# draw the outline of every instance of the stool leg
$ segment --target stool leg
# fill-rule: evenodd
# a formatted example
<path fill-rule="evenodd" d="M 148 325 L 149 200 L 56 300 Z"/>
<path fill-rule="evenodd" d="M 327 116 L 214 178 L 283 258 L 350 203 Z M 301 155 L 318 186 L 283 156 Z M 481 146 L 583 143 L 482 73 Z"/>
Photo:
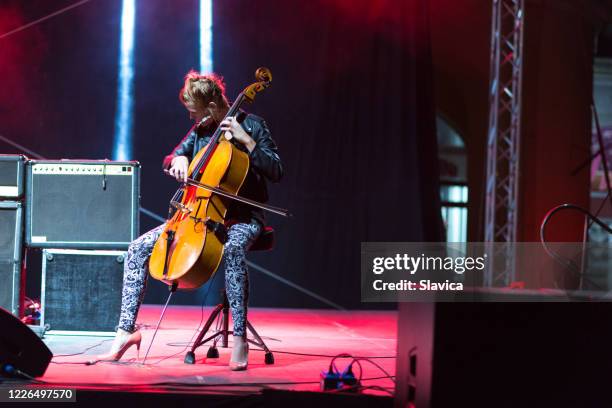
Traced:
<path fill-rule="evenodd" d="M 207 356 L 209 358 L 218 357 L 218 352 L 215 345 L 220 337 L 222 342 L 222 347 L 227 348 L 229 341 L 229 334 L 233 332 L 229 330 L 229 303 L 224 290 L 222 303 L 217 305 L 209 317 L 201 332 L 198 335 L 191 349 L 185 356 L 184 362 L 188 364 L 195 364 L 195 350 L 209 340 L 213 340 L 213 344 L 209 350 Z M 265 353 L 265 364 L 274 364 L 274 355 L 254 328 L 247 318 L 247 329 L 252 335 L 255 340 L 249 339 L 245 339 L 250 343 L 262 348 Z M 221 315 L 221 330 L 204 339 L 205 336 L 215 320 Z"/>
<path fill-rule="evenodd" d="M 274 363 L 274 358 L 273 354 L 259 335 L 247 318 L 247 330 L 250 331 L 255 339 L 255 341 L 247 339 L 247 341 L 253 344 L 262 348 L 265 352 L 265 364 L 269 365 Z"/>
<path fill-rule="evenodd" d="M 228 339 L 230 331 L 229 330 L 229 304 L 226 293 L 227 292 L 223 291 L 223 304 L 222 302 L 223 309 L 222 332 L 222 347 L 228 348 Z"/>
<path fill-rule="evenodd" d="M 218 304 L 210 315 L 203 328 L 197 337 L 193 344 L 191 349 L 185 356 L 184 362 L 188 364 L 195 364 L 195 350 L 202 345 L 206 341 L 202 341 L 204 337 L 212 325 L 214 321 L 219 315 L 223 308 L 223 304 Z"/>

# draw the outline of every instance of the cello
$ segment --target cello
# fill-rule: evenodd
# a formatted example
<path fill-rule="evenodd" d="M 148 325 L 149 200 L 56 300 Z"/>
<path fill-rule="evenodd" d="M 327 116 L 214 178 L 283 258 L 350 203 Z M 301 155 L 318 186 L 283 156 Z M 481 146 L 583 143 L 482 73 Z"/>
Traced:
<path fill-rule="evenodd" d="M 170 285 L 175 289 L 194 289 L 199 287 L 212 277 L 218 268 L 223 255 L 226 217 L 230 200 L 234 200 L 264 209 L 285 216 L 289 216 L 288 211 L 239 196 L 238 194 L 249 168 L 249 155 L 221 136 L 223 132 L 219 126 L 213 134 L 207 146 L 195 155 L 188 169 L 188 178 L 177 191 L 170 202 L 169 216 L 163 231 L 154 246 L 149 262 L 149 272 L 152 277 Z M 270 86 L 272 78 L 270 70 L 266 68 L 258 68 L 255 74 L 257 81 L 244 89 L 239 95 L 226 113 L 225 118 L 236 115 L 244 102 L 253 102 L 257 94 Z"/>

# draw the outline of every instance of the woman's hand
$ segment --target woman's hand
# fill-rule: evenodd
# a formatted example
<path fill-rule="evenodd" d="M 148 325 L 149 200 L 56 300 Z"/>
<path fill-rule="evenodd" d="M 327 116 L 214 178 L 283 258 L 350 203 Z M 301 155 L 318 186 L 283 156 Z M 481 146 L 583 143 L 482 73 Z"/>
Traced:
<path fill-rule="evenodd" d="M 227 140 L 234 138 L 239 142 L 246 146 L 246 147 L 250 153 L 254 149 L 256 144 L 255 142 L 248 133 L 246 133 L 242 127 L 234 117 L 229 117 L 224 119 L 220 126 L 222 131 L 224 131 L 224 135 Z"/>
<path fill-rule="evenodd" d="M 187 156 L 177 156 L 172 159 L 170 168 L 168 172 L 171 176 L 175 177 L 177 181 L 182 182 L 187 182 L 187 175 L 189 163 Z"/>

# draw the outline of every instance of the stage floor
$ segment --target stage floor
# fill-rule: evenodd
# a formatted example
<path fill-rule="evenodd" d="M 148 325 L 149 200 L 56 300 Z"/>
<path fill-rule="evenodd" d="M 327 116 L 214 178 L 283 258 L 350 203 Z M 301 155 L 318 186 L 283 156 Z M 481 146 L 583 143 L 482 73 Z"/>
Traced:
<path fill-rule="evenodd" d="M 136 347 L 131 347 L 119 363 L 103 362 L 92 365 L 79 364 L 107 351 L 111 342 L 110 337 L 47 335 L 45 341 L 55 356 L 42 380 L 49 383 L 73 386 L 79 389 L 137 392 L 163 392 L 171 389 L 190 393 L 259 392 L 264 389 L 299 391 L 319 391 L 320 372 L 328 368 L 332 356 L 345 353 L 361 357 L 379 357 L 372 359 L 391 375 L 395 375 L 397 313 L 386 311 L 348 311 L 267 309 L 249 308 L 249 319 L 274 354 L 275 364 L 269 365 L 264 364 L 264 352 L 250 348 L 248 371 L 233 372 L 228 369 L 231 348 L 219 348 L 220 356 L 217 360 L 206 360 L 207 344 L 196 351 L 196 363 L 192 365 L 183 363 L 187 344 L 194 334 L 202 315 L 201 308 L 194 306 L 170 306 L 144 365 L 143 358 L 151 341 L 155 326 L 161 311 L 161 305 L 143 305 L 138 319 L 143 337 L 140 353 L 140 359 L 136 361 Z M 394 384 L 381 369 L 363 360 L 363 385 L 372 387 L 362 392 L 377 395 L 390 395 L 385 390 L 392 392 Z M 350 359 L 338 359 L 335 364 L 342 371 Z M 206 307 L 203 312 L 205 320 L 212 308 Z M 359 376 L 359 369 L 354 366 L 355 375 Z"/>

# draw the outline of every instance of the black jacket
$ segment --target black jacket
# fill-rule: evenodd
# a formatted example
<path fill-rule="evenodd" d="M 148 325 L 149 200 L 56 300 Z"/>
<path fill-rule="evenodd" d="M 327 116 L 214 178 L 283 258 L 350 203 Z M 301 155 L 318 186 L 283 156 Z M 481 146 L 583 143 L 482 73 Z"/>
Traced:
<path fill-rule="evenodd" d="M 279 182 L 283 174 L 283 168 L 278 154 L 276 145 L 264 120 L 256 115 L 248 114 L 240 126 L 253 138 L 256 143 L 254 150 L 249 153 L 245 146 L 231 138 L 231 141 L 241 150 L 249 154 L 250 164 L 248 173 L 238 194 L 243 197 L 262 202 L 268 202 L 268 195 L 266 179 L 275 182 Z M 163 168 L 168 169 L 172 160 L 176 156 L 186 156 L 190 163 L 196 153 L 207 145 L 216 127 L 212 125 L 202 129 L 193 127 L 178 145 L 174 149 L 170 155 L 166 156 L 163 162 Z M 228 219 L 240 222 L 250 222 L 254 217 L 264 226 L 265 222 L 264 211 L 258 208 L 234 201 L 229 205 L 228 214 Z"/>

